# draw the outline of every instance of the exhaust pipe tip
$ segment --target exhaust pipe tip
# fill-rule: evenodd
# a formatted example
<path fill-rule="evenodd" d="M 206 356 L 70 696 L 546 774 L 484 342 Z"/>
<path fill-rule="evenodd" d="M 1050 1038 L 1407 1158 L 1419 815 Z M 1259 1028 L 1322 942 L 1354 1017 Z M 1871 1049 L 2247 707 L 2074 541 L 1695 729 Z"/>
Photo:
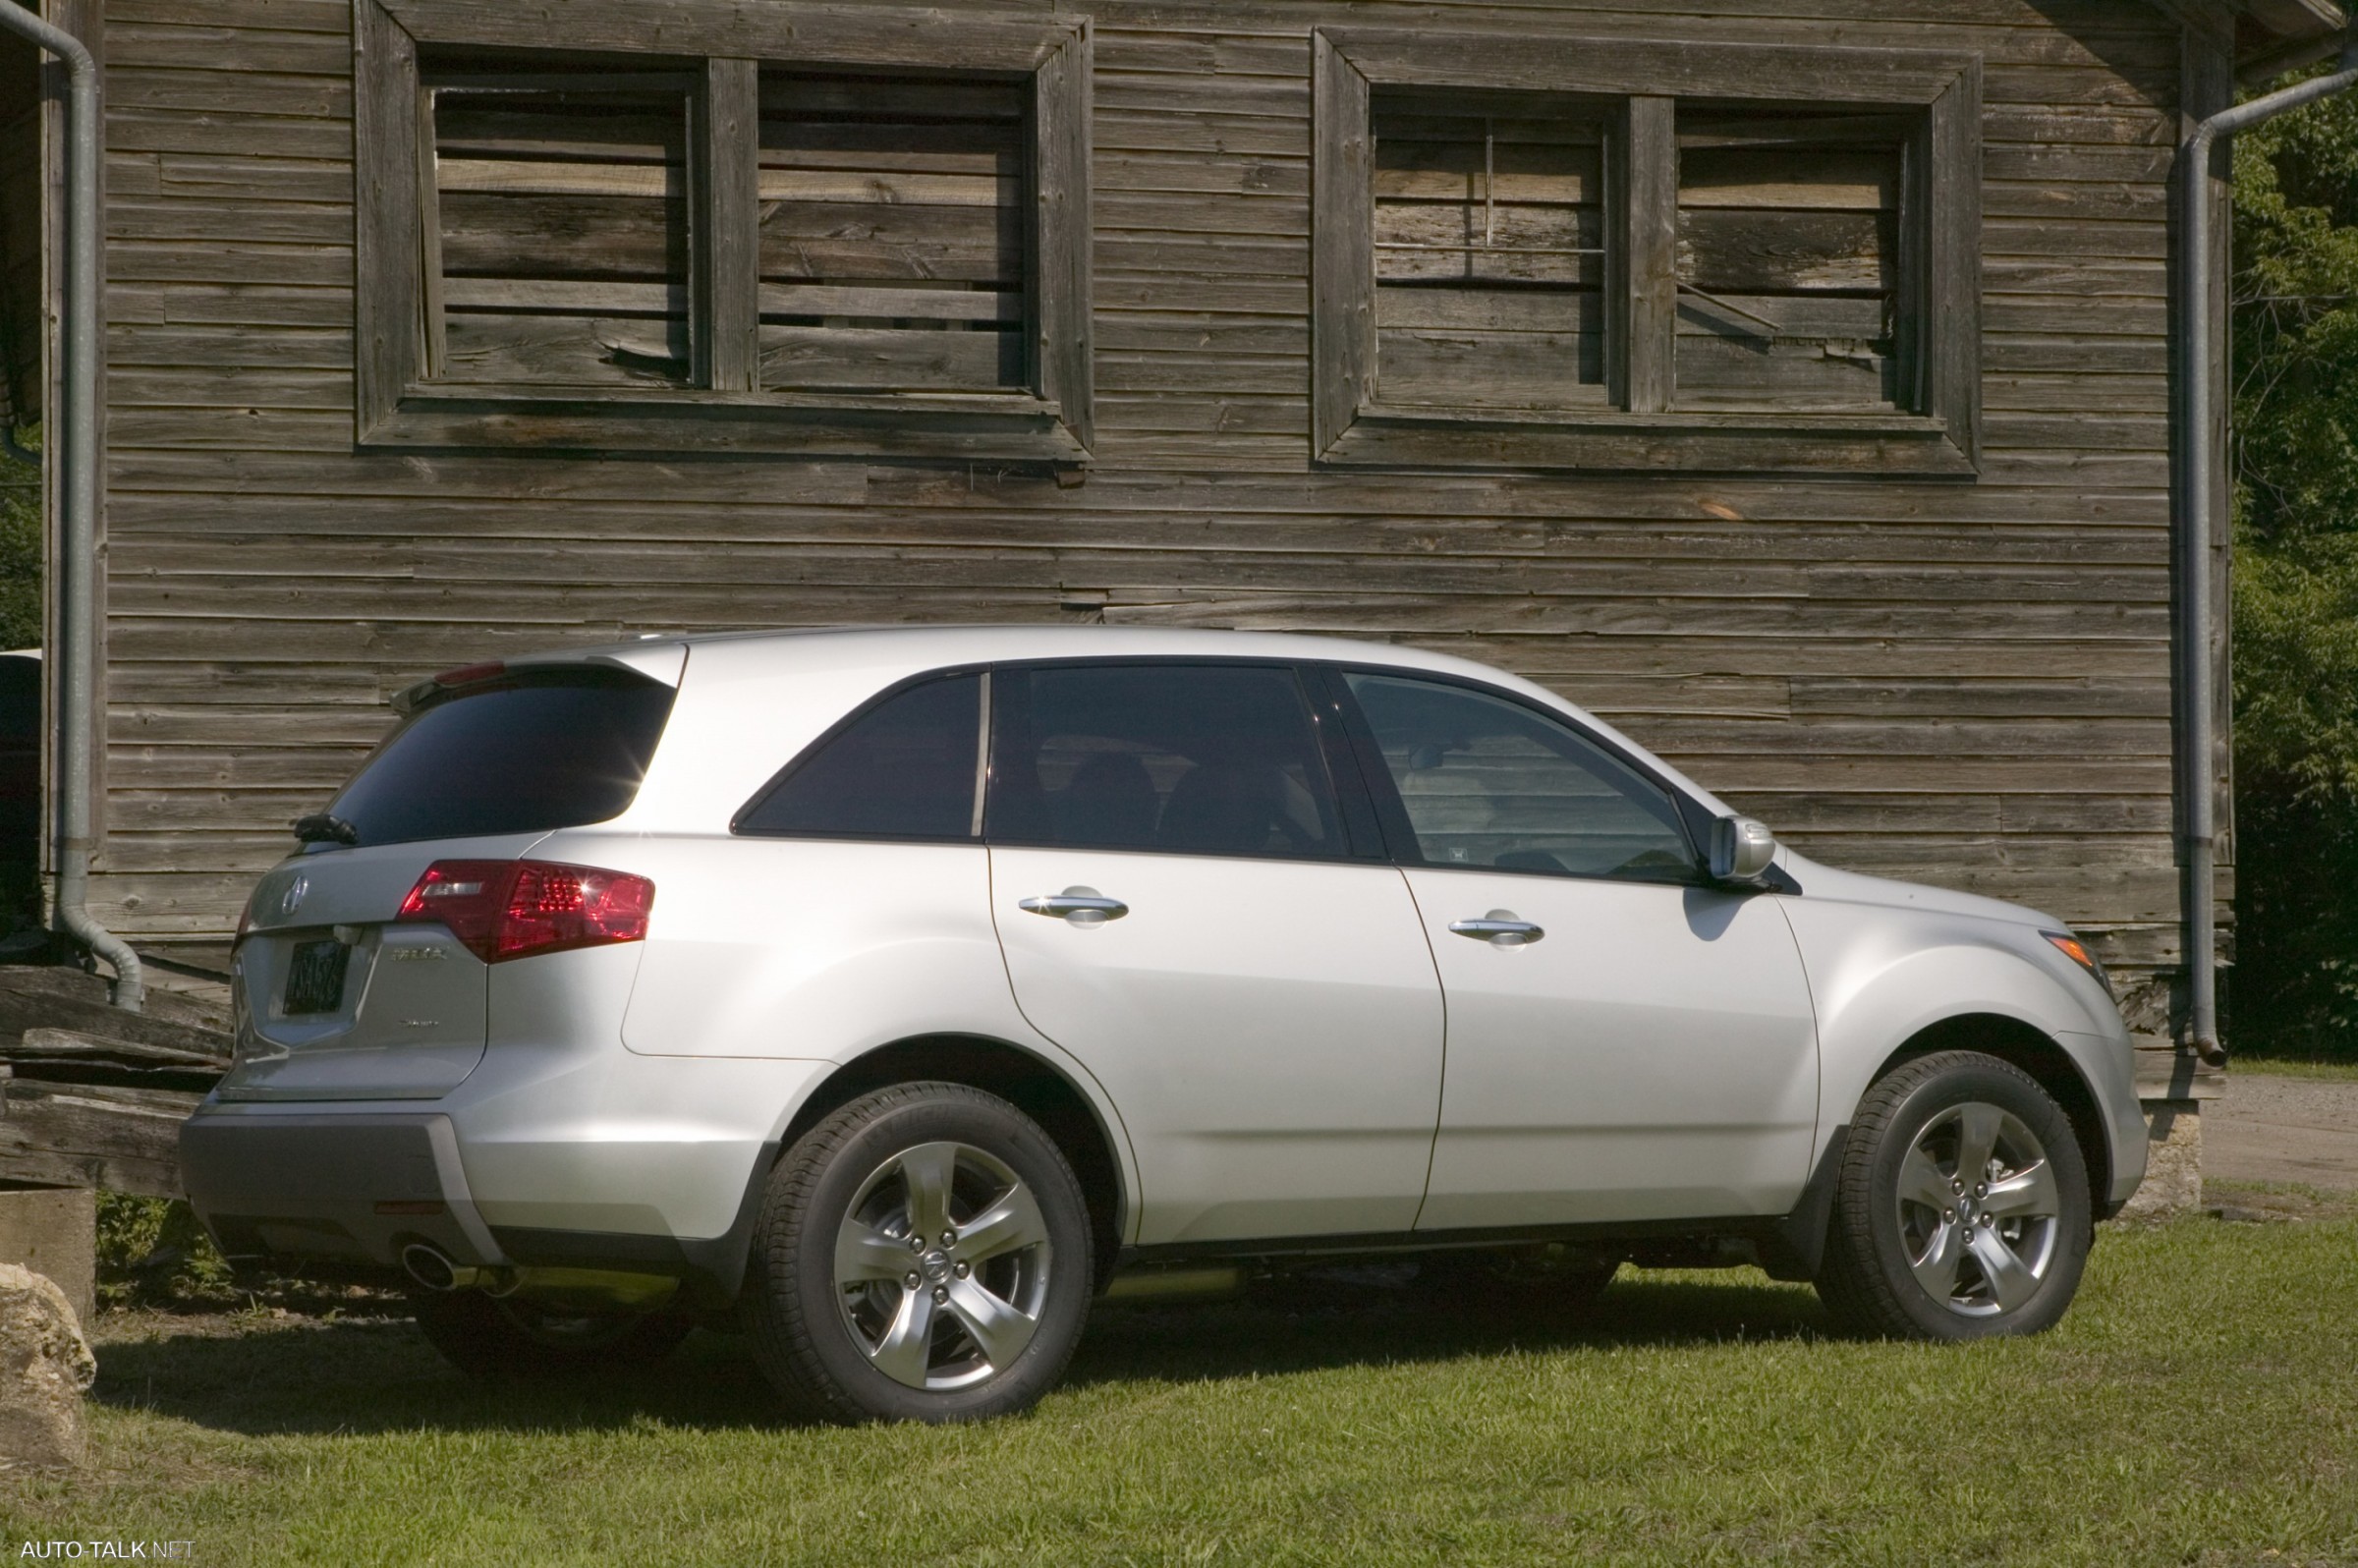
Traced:
<path fill-rule="evenodd" d="M 403 1249 L 400 1259 L 404 1269 L 416 1282 L 427 1289 L 438 1292 L 449 1292 L 472 1287 L 480 1281 L 484 1273 L 481 1269 L 457 1263 L 437 1248 L 421 1243 L 415 1243 Z"/>

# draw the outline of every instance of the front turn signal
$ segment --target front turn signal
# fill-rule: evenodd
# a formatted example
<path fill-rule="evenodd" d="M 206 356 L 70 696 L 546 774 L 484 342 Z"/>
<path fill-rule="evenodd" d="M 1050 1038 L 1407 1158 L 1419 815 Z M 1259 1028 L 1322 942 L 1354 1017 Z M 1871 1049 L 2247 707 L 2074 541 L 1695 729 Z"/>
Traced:
<path fill-rule="evenodd" d="M 2108 975 L 2103 966 L 2081 940 L 2069 932 L 2044 931 L 2043 935 L 2054 946 L 2098 980 L 2109 997 L 2114 995 Z"/>

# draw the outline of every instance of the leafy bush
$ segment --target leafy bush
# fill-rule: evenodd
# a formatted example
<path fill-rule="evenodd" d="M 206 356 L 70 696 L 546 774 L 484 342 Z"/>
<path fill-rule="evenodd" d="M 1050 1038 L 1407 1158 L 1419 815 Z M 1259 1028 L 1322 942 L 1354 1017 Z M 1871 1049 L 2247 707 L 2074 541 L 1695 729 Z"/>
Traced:
<path fill-rule="evenodd" d="M 43 627 L 43 534 L 41 521 L 41 472 L 37 464 L 24 461 L 12 454 L 0 454 L 0 648 L 17 648 L 40 645 Z M 41 439 L 37 425 L 15 431 L 15 445 L 37 456 Z"/>
<path fill-rule="evenodd" d="M 239 1299 L 228 1265 L 201 1228 L 188 1203 L 102 1191 L 97 1197 L 97 1292 L 101 1305 L 111 1308 L 134 1306 L 219 1306 Z"/>
<path fill-rule="evenodd" d="M 2234 658 L 2238 967 L 2230 979 L 2231 1042 L 2240 1053 L 2358 1059 L 2358 102 L 2344 95 L 2246 132 L 2236 147 Z"/>

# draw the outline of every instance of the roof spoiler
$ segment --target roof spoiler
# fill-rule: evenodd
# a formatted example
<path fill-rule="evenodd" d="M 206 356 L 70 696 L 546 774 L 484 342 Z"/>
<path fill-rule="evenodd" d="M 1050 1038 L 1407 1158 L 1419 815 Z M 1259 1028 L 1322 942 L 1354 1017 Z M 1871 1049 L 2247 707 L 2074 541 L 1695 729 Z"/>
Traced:
<path fill-rule="evenodd" d="M 394 713 L 405 717 L 431 700 L 464 687 L 499 679 L 523 671 L 581 666 L 599 666 L 621 669 L 674 688 L 683 678 L 688 649 L 684 643 L 650 641 L 646 643 L 524 656 L 514 659 L 485 661 L 447 670 L 396 691 L 387 700 Z"/>

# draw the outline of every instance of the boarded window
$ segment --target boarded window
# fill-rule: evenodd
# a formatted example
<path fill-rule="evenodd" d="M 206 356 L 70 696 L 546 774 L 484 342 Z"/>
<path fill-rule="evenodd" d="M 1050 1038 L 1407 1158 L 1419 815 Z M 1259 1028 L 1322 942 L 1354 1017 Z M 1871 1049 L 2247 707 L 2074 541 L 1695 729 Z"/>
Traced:
<path fill-rule="evenodd" d="M 434 147 L 429 246 L 439 247 L 440 344 L 430 330 L 435 302 L 429 296 L 428 375 L 445 381 L 576 387 L 687 384 L 692 373 L 686 172 L 690 84 L 681 74 L 583 70 L 493 76 L 428 70 Z M 435 255 L 427 255 L 428 290 L 435 285 Z"/>
<path fill-rule="evenodd" d="M 1602 407 L 1607 393 L 1604 346 L 1603 120 L 1597 110 L 1557 106 L 1542 95 L 1428 94 L 1376 94 L 1372 104 L 1375 143 L 1374 198 L 1377 381 L 1387 404 L 1513 408 Z"/>
<path fill-rule="evenodd" d="M 1696 112 L 1682 105 L 1678 117 L 1678 301 L 1675 357 L 1676 406 L 1683 409 L 1867 410 L 1904 407 L 1895 354 L 1900 303 L 1901 189 L 1908 122 L 1887 116 Z"/>
<path fill-rule="evenodd" d="M 1002 390 L 1029 385 L 1027 278 L 1029 84 L 968 80 L 916 81 L 763 70 L 760 79 L 758 231 L 761 384 L 765 389 Z"/>
<path fill-rule="evenodd" d="M 362 445 L 785 453 L 1082 464 L 1093 440 L 1090 208 L 1092 39 L 1086 17 L 1042 10 L 961 9 L 952 23 L 913 28 L 931 13 L 786 0 L 557 1 L 553 8 L 355 0 L 355 420 Z"/>
<path fill-rule="evenodd" d="M 1312 446 L 1319 463 L 1658 471 L 1976 474 L 1980 467 L 1981 59 L 1965 53 L 1704 42 L 1353 25 L 1313 28 Z"/>

